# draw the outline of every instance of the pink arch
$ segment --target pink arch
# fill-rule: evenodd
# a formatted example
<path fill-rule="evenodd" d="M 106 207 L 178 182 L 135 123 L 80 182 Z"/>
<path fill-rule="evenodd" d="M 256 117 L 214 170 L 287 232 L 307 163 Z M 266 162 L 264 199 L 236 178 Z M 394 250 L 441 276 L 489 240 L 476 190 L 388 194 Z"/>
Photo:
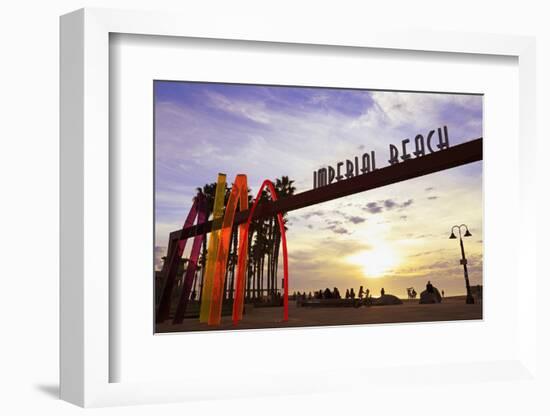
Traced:
<path fill-rule="evenodd" d="M 167 262 L 167 268 L 165 272 L 164 284 L 155 319 L 157 323 L 161 323 L 168 319 L 170 315 L 171 302 L 172 294 L 181 258 L 184 252 L 188 238 L 179 238 L 171 248 L 169 244 L 166 262 Z M 182 294 L 176 310 L 175 323 L 180 323 L 183 319 L 192 288 L 193 280 L 199 256 L 200 249 L 204 235 L 201 234 L 194 237 L 193 245 L 188 267 L 184 279 Z M 194 199 L 193 204 L 184 223 L 183 228 L 191 227 L 197 217 L 197 224 L 205 222 L 208 217 L 207 207 L 205 197 L 201 192 Z"/>
<path fill-rule="evenodd" d="M 239 254 L 239 269 L 236 288 L 236 297 L 233 306 L 233 324 L 237 325 L 238 321 L 242 318 L 242 313 L 244 302 L 244 274 L 246 258 L 245 251 L 247 247 L 249 229 L 254 212 L 259 202 L 261 194 L 265 187 L 269 188 L 272 200 L 277 202 L 277 194 L 274 186 L 271 181 L 266 179 L 262 184 L 257 195 L 249 214 L 247 222 L 244 231 L 244 236 L 243 240 L 245 243 L 240 247 Z M 288 296 L 289 284 L 287 246 L 284 224 L 282 214 L 278 212 L 277 218 L 281 235 L 282 246 L 283 250 L 284 276 L 284 309 L 283 322 L 288 321 Z"/>

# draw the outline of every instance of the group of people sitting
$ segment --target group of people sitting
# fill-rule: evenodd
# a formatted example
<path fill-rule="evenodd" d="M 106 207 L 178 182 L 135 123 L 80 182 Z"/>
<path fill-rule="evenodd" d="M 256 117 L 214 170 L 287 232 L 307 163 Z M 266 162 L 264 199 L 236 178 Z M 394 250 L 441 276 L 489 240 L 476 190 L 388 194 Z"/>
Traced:
<path fill-rule="evenodd" d="M 371 293 L 369 289 L 367 287 L 366 291 L 361 285 L 360 287 L 357 296 L 360 300 L 371 297 Z M 348 299 L 354 299 L 356 298 L 356 294 L 353 288 L 349 289 L 347 289 L 346 292 L 345 298 Z M 384 290 L 382 287 L 382 295 L 384 294 Z"/>
<path fill-rule="evenodd" d="M 301 293 L 299 292 L 294 292 L 291 298 L 296 300 L 327 299 L 342 299 L 338 288 L 334 287 L 332 291 L 328 288 L 324 290 L 320 290 L 306 294 L 306 292 Z"/>
<path fill-rule="evenodd" d="M 341 295 L 337 287 L 334 287 L 332 291 L 328 288 L 324 290 L 320 290 L 306 294 L 306 292 L 294 292 L 290 299 L 297 300 L 326 299 L 342 299 Z M 367 287 L 366 291 L 361 285 L 357 294 L 354 289 L 355 288 L 346 289 L 345 295 L 345 299 L 362 299 L 371 297 L 371 292 Z M 381 297 L 386 293 L 383 287 L 381 290 Z"/>
<path fill-rule="evenodd" d="M 328 288 L 323 290 L 321 289 L 312 293 L 312 292 L 307 293 L 295 292 L 290 296 L 290 299 L 295 300 L 327 299 L 342 299 L 339 291 L 337 287 L 334 287 L 332 291 Z M 369 288 L 365 289 L 361 285 L 357 294 L 353 288 L 346 289 L 345 296 L 344 294 L 345 299 L 354 299 L 358 298 L 359 300 L 368 299 L 372 296 Z M 430 293 L 434 293 L 434 287 L 429 280 L 426 286 L 426 291 Z M 409 294 L 409 298 L 416 298 L 416 291 L 412 288 L 406 288 Z M 380 296 L 385 296 L 385 289 L 381 287 Z M 441 291 L 441 296 L 444 297 L 444 290 Z M 410 295 L 414 292 L 414 296 Z"/>

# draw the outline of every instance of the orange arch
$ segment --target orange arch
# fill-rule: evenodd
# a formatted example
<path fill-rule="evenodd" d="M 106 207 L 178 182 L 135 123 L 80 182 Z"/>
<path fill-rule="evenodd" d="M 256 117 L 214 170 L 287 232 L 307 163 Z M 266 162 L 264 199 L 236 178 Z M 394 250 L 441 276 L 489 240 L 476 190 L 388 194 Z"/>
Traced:
<path fill-rule="evenodd" d="M 248 219 L 241 234 L 239 255 L 238 260 L 237 279 L 235 296 L 233 306 L 233 312 L 232 317 L 234 325 L 237 325 L 238 321 L 242 319 L 242 315 L 244 304 L 245 275 L 248 244 L 248 234 L 253 215 L 260 199 L 261 194 L 265 187 L 269 188 L 273 201 L 277 201 L 277 195 L 273 183 L 269 180 L 265 180 L 259 190 L 249 214 Z M 285 230 L 282 214 L 278 212 L 277 218 L 281 235 L 281 239 L 283 251 L 284 275 L 284 303 L 283 322 L 288 321 L 288 292 L 289 288 L 288 279 L 288 265 L 287 246 Z"/>
<path fill-rule="evenodd" d="M 235 213 L 238 205 L 241 211 L 248 209 L 248 188 L 246 175 L 239 174 L 234 181 L 224 215 L 218 248 L 212 286 L 210 310 L 208 320 L 208 325 L 219 325 L 221 320 L 223 296 L 223 292 L 225 281 L 225 274 L 230 247 L 231 237 Z M 240 247 L 240 251 L 238 267 L 238 274 L 242 273 L 241 264 L 243 261 L 246 268 L 247 251 L 248 245 L 244 239 L 245 229 L 246 225 L 242 223 L 239 229 L 240 239 L 239 243 Z"/>

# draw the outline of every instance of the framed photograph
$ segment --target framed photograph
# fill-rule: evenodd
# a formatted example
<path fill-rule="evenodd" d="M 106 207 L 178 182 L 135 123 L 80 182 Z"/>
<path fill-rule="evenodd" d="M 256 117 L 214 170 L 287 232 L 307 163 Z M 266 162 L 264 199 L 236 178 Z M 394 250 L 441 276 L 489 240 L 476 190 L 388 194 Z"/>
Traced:
<path fill-rule="evenodd" d="M 535 243 L 536 218 L 528 214 L 536 203 L 529 178 L 535 168 L 529 156 L 537 142 L 534 132 L 534 39 L 475 34 L 384 33 L 368 29 L 355 33 L 329 31 L 315 25 L 305 34 L 297 27 L 245 24 L 237 34 L 230 23 L 210 25 L 203 20 L 169 14 L 86 9 L 61 17 L 61 397 L 80 406 L 150 403 L 226 397 L 384 389 L 383 384 L 399 378 L 399 391 L 420 383 L 536 382 L 536 301 L 516 295 L 517 284 L 536 288 Z M 513 239 L 503 238 L 502 223 L 517 223 Z"/>
<path fill-rule="evenodd" d="M 155 211 L 155 333 L 229 329 L 253 329 L 337 325 L 482 319 L 482 95 L 389 91 L 317 87 L 282 86 L 154 80 Z M 258 211 L 272 206 L 274 214 L 254 217 L 256 200 Z M 197 230 L 211 220 L 210 230 Z M 187 216 L 183 230 L 177 220 Z M 465 255 L 465 239 L 470 252 Z"/>

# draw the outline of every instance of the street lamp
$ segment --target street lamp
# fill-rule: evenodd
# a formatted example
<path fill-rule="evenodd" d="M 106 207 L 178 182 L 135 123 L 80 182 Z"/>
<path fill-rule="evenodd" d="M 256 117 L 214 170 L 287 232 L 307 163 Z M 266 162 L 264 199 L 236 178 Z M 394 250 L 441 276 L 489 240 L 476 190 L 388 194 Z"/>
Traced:
<path fill-rule="evenodd" d="M 466 304 L 474 304 L 475 302 L 471 292 L 469 281 L 467 266 L 467 258 L 466 260 L 462 236 L 462 227 L 466 228 L 465 229 L 464 237 L 470 237 L 473 235 L 469 231 L 467 226 L 464 224 L 459 225 L 461 226 L 455 225 L 451 228 L 451 232 L 450 239 L 455 239 L 457 238 L 454 233 L 454 229 L 457 228 L 458 230 L 462 259 L 460 260 L 460 264 L 463 265 L 464 271 L 464 275 L 467 293 L 466 300 Z"/>

